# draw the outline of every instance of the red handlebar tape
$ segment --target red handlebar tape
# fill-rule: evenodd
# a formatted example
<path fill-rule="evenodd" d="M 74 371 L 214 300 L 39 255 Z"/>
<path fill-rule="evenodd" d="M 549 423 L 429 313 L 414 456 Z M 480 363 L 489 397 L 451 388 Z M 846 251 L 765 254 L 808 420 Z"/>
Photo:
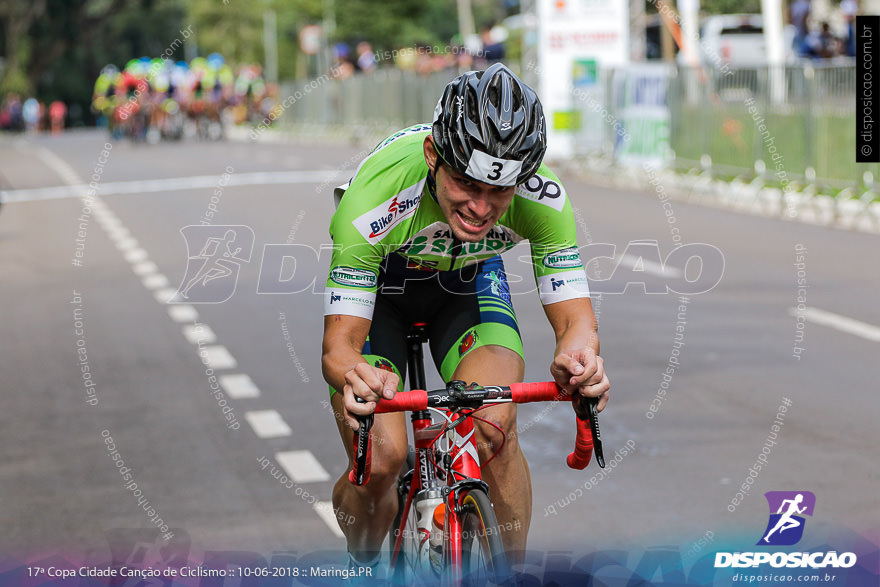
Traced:
<path fill-rule="evenodd" d="M 567 457 L 566 462 L 570 468 L 581 470 L 587 467 L 591 460 L 593 452 L 593 438 L 591 433 L 589 420 L 582 420 L 576 417 L 577 429 L 577 434 L 574 451 Z"/>
<path fill-rule="evenodd" d="M 556 386 L 555 382 L 538 382 L 534 383 L 517 383 L 509 385 L 512 398 L 515 403 L 523 403 L 547 401 L 558 401 L 569 400 L 570 396 Z"/>
<path fill-rule="evenodd" d="M 516 383 L 509 386 L 512 400 L 516 403 L 571 400 L 570 396 L 556 386 L 555 382 L 538 382 L 536 383 Z M 414 390 L 409 392 L 397 393 L 392 400 L 382 400 L 377 403 L 375 413 L 384 413 L 427 410 L 428 400 L 427 392 L 423 390 Z M 574 451 L 566 458 L 567 465 L 574 469 L 584 469 L 591 460 L 593 452 L 593 439 L 589 421 L 576 418 L 577 432 Z M 366 448 L 366 458 L 362 483 L 368 483 L 370 475 L 371 451 L 371 433 L 367 438 L 365 447 L 359 447 L 359 435 L 355 433 L 353 443 L 353 451 L 356 458 L 359 448 Z M 357 480 L 357 457 L 349 476 L 349 480 L 355 484 Z"/>
<path fill-rule="evenodd" d="M 383 413 L 409 411 L 418 411 L 427 409 L 427 391 L 423 390 L 413 390 L 413 391 L 397 393 L 392 400 L 384 399 L 378 401 L 375 413 Z"/>

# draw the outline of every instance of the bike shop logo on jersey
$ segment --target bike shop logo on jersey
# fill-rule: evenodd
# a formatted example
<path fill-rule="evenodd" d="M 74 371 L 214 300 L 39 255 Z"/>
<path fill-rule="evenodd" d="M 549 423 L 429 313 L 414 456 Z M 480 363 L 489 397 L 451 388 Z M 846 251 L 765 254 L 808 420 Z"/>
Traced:
<path fill-rule="evenodd" d="M 241 264 L 249 262 L 253 251 L 255 238 L 253 230 L 249 226 L 239 225 L 190 225 L 182 228 L 181 232 L 186 242 L 188 259 L 186 270 L 180 286 L 168 303 L 221 303 L 231 298 L 237 285 Z"/>
<path fill-rule="evenodd" d="M 354 220 L 353 224 L 364 237 L 372 244 L 378 242 L 401 221 L 415 212 L 420 201 L 424 181 L 406 189 Z"/>
<path fill-rule="evenodd" d="M 781 547 L 795 545 L 802 539 L 806 524 L 806 516 L 812 517 L 816 501 L 815 495 L 808 491 L 770 491 L 765 494 L 769 508 L 769 519 L 761 538 L 755 545 L 760 546 Z M 850 552 L 825 551 L 809 552 L 715 552 L 714 568 L 756 568 L 766 564 L 774 568 L 809 568 L 813 569 L 826 568 L 850 568 L 857 563 L 857 554 Z"/>
<path fill-rule="evenodd" d="M 796 544 L 802 537 L 806 521 L 803 516 L 813 516 L 816 499 L 814 493 L 807 491 L 772 491 L 765 494 L 770 510 L 769 520 L 763 536 L 757 545 L 788 546 Z"/>

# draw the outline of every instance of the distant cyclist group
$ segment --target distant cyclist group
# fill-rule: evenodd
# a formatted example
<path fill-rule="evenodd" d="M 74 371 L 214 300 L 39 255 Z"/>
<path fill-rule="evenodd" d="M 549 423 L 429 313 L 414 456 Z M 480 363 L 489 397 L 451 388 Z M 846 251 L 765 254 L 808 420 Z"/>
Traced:
<path fill-rule="evenodd" d="M 162 140 L 178 140 L 189 134 L 204 139 L 218 140 L 224 136 L 224 126 L 230 123 L 239 124 L 247 121 L 262 120 L 273 105 L 271 93 L 262 75 L 262 67 L 255 64 L 232 67 L 218 52 L 205 57 L 197 57 L 189 62 L 145 57 L 130 60 L 121 70 L 114 65 L 108 65 L 103 68 L 95 83 L 92 101 L 92 110 L 107 126 L 114 138 L 126 137 L 139 141 L 158 142 Z"/>

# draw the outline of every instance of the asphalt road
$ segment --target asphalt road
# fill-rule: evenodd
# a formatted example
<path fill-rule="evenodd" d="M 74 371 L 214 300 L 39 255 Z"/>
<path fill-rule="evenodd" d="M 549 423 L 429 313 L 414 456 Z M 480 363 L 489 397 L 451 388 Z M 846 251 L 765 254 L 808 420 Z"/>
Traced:
<path fill-rule="evenodd" d="M 52 555 L 100 560 L 120 544 L 145 544 L 140 561 L 146 564 L 172 544 L 184 558 L 211 551 L 242 551 L 270 557 L 344 548 L 344 542 L 322 506 L 346 463 L 320 374 L 321 290 L 327 260 L 297 268 L 285 285 L 306 292 L 258 294 L 261 262 L 266 244 L 326 245 L 333 192 L 366 153 L 368 146 L 321 143 L 185 143 L 154 146 L 111 143 L 97 130 L 56 137 L 0 137 L 0 273 L 2 413 L 0 420 L 0 553 L 24 562 Z M 543 553 L 674 545 L 683 555 L 707 535 L 749 550 L 767 523 L 766 490 L 808 490 L 818 497 L 810 528 L 877 541 L 880 536 L 878 357 L 880 266 L 877 237 L 673 202 L 665 207 L 656 194 L 607 190 L 562 173 L 579 225 L 579 240 L 599 257 L 589 268 L 600 321 L 602 351 L 612 383 L 612 400 L 601 419 L 607 460 L 616 462 L 598 479 L 595 462 L 584 472 L 569 471 L 562 462 L 574 438 L 570 408 L 521 407 L 520 438 L 531 467 L 534 495 L 530 549 Z M 235 293 L 221 304 L 164 304 L 185 277 L 188 255 L 181 227 L 199 224 L 214 206 L 210 224 L 249 227 L 255 236 L 250 258 L 241 264 Z M 553 342 L 520 248 L 508 253 L 508 268 L 523 279 L 512 288 L 526 347 L 527 380 L 546 380 Z M 94 174 L 100 202 L 84 210 L 82 199 Z M 764 449 L 764 462 L 737 499 L 737 493 Z M 273 470 L 292 478 L 288 487 L 271 475 Z M 210 356 L 214 370 L 207 373 L 199 353 Z M 684 267 L 683 249 L 697 257 Z"/>

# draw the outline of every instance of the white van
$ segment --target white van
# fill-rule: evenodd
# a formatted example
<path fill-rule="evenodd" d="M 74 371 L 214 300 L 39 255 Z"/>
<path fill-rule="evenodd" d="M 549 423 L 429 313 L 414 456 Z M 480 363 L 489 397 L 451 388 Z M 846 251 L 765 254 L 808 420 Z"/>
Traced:
<path fill-rule="evenodd" d="M 718 67 L 725 65 L 733 67 L 758 67 L 767 64 L 767 55 L 764 35 L 762 14 L 727 14 L 707 16 L 703 19 L 700 30 L 699 54 L 703 64 Z M 794 36 L 793 27 L 784 28 L 786 55 L 785 61 L 790 63 L 793 59 L 792 45 Z M 680 52 L 678 61 L 686 66 L 685 58 Z"/>

